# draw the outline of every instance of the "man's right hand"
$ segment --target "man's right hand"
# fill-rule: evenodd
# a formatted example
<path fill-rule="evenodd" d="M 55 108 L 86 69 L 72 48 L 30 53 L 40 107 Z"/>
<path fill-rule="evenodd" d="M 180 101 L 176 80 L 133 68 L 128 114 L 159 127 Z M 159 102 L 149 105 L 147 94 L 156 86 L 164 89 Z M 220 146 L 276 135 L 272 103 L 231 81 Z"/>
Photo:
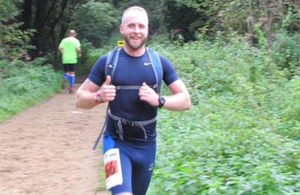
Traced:
<path fill-rule="evenodd" d="M 107 102 L 112 101 L 115 99 L 116 93 L 116 87 L 113 85 L 111 85 L 111 78 L 112 77 L 108 76 L 107 75 L 106 80 L 104 84 L 101 89 L 101 98 L 103 102 Z"/>

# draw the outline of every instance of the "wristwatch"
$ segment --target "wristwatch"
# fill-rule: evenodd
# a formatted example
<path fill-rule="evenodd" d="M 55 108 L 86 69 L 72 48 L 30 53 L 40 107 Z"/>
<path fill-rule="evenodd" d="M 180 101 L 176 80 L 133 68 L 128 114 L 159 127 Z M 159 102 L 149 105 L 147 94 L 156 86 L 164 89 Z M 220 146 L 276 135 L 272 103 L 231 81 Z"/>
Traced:
<path fill-rule="evenodd" d="M 160 108 L 164 106 L 165 102 L 165 98 L 163 96 L 159 96 L 158 101 L 159 103 L 158 108 Z"/>

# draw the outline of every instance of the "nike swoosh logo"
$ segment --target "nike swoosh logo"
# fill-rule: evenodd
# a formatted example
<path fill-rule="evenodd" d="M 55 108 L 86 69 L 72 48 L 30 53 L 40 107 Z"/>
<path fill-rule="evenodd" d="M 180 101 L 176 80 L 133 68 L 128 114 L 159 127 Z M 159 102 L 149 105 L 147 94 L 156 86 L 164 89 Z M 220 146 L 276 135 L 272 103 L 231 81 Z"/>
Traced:
<path fill-rule="evenodd" d="M 145 62 L 144 62 L 145 67 L 146 66 L 151 65 L 150 61 L 149 63 Z"/>
<path fill-rule="evenodd" d="M 152 171 L 154 168 L 154 164 L 152 162 L 149 166 L 148 171 Z"/>

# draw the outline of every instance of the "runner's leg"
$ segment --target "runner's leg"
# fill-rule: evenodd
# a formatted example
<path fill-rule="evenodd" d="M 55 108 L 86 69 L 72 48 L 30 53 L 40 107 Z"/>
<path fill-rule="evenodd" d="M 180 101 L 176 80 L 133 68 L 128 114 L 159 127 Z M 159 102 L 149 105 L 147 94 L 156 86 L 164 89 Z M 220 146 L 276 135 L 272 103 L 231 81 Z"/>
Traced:
<path fill-rule="evenodd" d="M 103 153 L 104 153 L 110 149 L 115 148 L 119 148 L 120 156 L 121 167 L 122 173 L 123 181 L 122 185 L 118 185 L 110 189 L 113 195 L 130 194 L 132 194 L 132 163 L 128 154 L 132 153 L 131 152 L 129 147 L 124 144 L 124 142 L 119 140 L 115 140 L 110 136 L 105 136 L 103 139 Z"/>
<path fill-rule="evenodd" d="M 62 88 L 65 89 L 66 85 L 66 82 L 69 78 L 68 69 L 66 64 L 63 64 L 64 68 L 64 72 L 62 84 Z"/>
<path fill-rule="evenodd" d="M 69 73 L 70 82 L 69 93 L 74 93 L 73 88 L 73 87 L 75 83 L 75 64 L 69 64 L 68 67 L 69 65 L 69 70 L 68 75 Z"/>
<path fill-rule="evenodd" d="M 118 185 L 116 186 L 111 189 L 112 194 L 114 195 L 122 193 L 127 193 L 132 194 L 132 164 L 128 155 L 120 150 L 120 157 L 122 173 L 123 181 L 122 185 Z"/>
<path fill-rule="evenodd" d="M 156 150 L 156 144 L 155 143 L 148 145 L 140 146 L 136 149 L 135 162 L 133 169 L 132 178 L 132 182 L 133 194 L 136 195 L 145 195 L 149 186 L 151 179 L 154 167 L 155 162 Z"/>

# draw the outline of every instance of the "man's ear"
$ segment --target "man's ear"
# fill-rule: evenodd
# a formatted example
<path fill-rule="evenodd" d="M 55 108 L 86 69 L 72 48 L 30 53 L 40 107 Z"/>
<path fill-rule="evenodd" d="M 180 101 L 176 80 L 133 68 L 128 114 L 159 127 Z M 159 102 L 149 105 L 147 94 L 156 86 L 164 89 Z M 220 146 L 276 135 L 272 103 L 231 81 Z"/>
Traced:
<path fill-rule="evenodd" d="M 120 33 L 123 34 L 124 32 L 124 26 L 122 25 L 121 24 L 119 30 L 120 28 Z"/>

